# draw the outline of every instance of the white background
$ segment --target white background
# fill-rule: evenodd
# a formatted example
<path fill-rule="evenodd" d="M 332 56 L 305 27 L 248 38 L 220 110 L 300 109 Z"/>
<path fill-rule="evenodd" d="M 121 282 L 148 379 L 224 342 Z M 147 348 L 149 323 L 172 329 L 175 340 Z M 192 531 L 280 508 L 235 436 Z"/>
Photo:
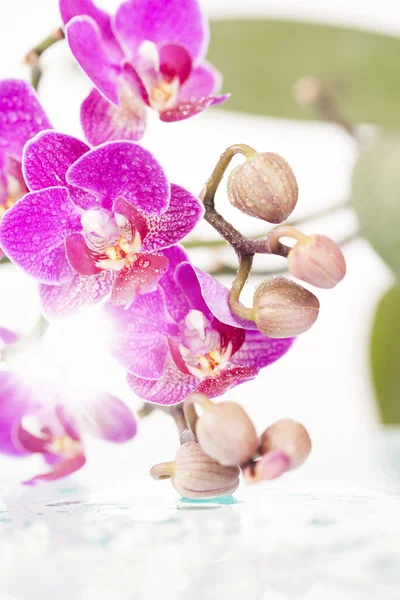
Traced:
<path fill-rule="evenodd" d="M 286 357 L 263 372 L 255 381 L 236 388 L 228 396 L 244 404 L 260 429 L 277 418 L 289 416 L 302 421 L 308 428 L 317 446 L 327 439 L 336 446 L 376 428 L 378 422 L 368 364 L 368 343 L 372 318 L 377 302 L 392 280 L 390 272 L 365 241 L 357 240 L 345 247 L 348 270 L 346 280 L 333 290 L 317 292 L 322 304 L 320 317 L 313 329 L 302 337 Z M 290 162 L 298 179 L 300 190 L 299 202 L 294 216 L 303 216 L 348 198 L 351 171 L 357 152 L 354 142 L 337 127 L 318 123 L 294 122 L 210 110 L 199 117 L 173 125 L 152 122 L 143 142 L 162 163 L 171 179 L 198 194 L 221 152 L 229 145 L 240 142 L 254 146 L 257 150 L 279 152 Z M 269 0 L 204 0 L 203 5 L 209 16 L 257 15 L 345 24 L 400 34 L 400 17 L 398 5 L 390 0 L 355 2 L 340 0 Z M 56 0 L 2 0 L 0 11 L 0 77 L 28 77 L 21 60 L 31 46 L 60 24 Z M 72 134 L 81 135 L 78 121 L 79 105 L 90 86 L 69 58 L 64 41 L 49 52 L 44 61 L 46 72 L 41 89 L 42 101 L 55 127 Z M 0 272 L 0 325 L 27 330 L 37 318 L 38 303 L 34 283 L 22 274 L 7 267 Z M 337 239 L 356 229 L 356 219 L 350 210 L 340 211 L 333 219 L 315 222 L 307 231 L 325 233 Z M 74 326 L 72 322 L 58 332 L 58 342 L 61 347 L 68 329 L 69 339 Z M 192 258 L 203 266 L 208 264 L 208 255 L 196 253 Z M 127 449 L 112 449 L 109 458 L 126 456 Z M 261 281 L 254 277 L 246 293 L 249 300 L 252 287 Z M 145 441 L 133 441 L 133 450 L 145 447 Z M 89 344 L 87 360 L 93 368 L 93 358 Z M 209 236 L 209 230 L 202 225 L 198 232 Z M 134 398 L 124 390 L 125 398 L 130 402 Z M 101 5 L 111 7 L 118 3 L 110 1 Z M 146 437 L 153 431 L 145 425 Z M 76 344 L 81 344 L 76 327 Z M 247 220 L 246 231 L 253 231 Z M 226 200 L 221 192 L 221 207 Z M 80 368 L 79 377 L 86 376 Z M 254 231 L 261 232 L 259 223 Z"/>

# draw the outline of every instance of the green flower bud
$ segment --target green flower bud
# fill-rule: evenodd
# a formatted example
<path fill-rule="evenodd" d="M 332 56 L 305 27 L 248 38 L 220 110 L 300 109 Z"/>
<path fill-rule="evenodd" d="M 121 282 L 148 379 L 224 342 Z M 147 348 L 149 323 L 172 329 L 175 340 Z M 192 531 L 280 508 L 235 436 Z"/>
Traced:
<path fill-rule="evenodd" d="M 295 176 L 289 164 L 278 154 L 270 153 L 261 153 L 249 157 L 245 162 L 234 169 L 231 173 L 228 180 L 228 196 L 231 204 L 246 214 L 262 219 L 271 223 L 281 223 L 291 214 L 296 205 L 298 196 L 298 188 Z"/>
<path fill-rule="evenodd" d="M 315 295 L 301 286 L 283 277 L 275 277 L 264 282 L 256 289 L 253 301 L 253 317 L 258 329 L 265 335 L 272 338 L 286 338 L 298 335 L 308 330 L 317 319 L 319 310 L 319 302 Z"/>

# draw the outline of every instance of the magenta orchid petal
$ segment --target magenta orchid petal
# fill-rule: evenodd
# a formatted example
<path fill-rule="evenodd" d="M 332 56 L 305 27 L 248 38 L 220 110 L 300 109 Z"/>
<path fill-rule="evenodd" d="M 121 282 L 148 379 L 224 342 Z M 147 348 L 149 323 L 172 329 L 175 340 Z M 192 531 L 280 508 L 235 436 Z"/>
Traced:
<path fill-rule="evenodd" d="M 70 20 L 66 27 L 66 36 L 72 53 L 82 69 L 101 93 L 115 105 L 119 105 L 119 79 L 122 71 L 120 65 L 120 58 L 117 58 L 108 52 L 108 46 L 102 36 L 102 32 L 97 23 L 93 18 L 86 16 L 78 16 Z"/>
<path fill-rule="evenodd" d="M 174 122 L 184 120 L 192 117 L 202 112 L 210 106 L 220 104 L 224 102 L 229 98 L 229 93 L 218 97 L 212 96 L 207 96 L 197 99 L 189 101 L 182 101 L 178 99 L 179 103 L 177 106 L 165 110 L 160 113 L 160 119 L 165 122 Z"/>
<path fill-rule="evenodd" d="M 219 396 L 223 394 L 233 387 L 239 384 L 252 379 L 259 373 L 258 367 L 252 366 L 240 366 L 222 371 L 220 375 L 215 377 L 210 377 L 202 380 L 198 386 L 197 391 L 205 394 L 211 398 Z"/>
<path fill-rule="evenodd" d="M 83 417 L 85 429 L 94 435 L 108 441 L 115 443 L 123 443 L 129 441 L 136 435 L 137 429 L 137 422 L 131 410 L 120 400 L 111 394 L 105 393 L 101 393 L 89 405 L 85 411 Z"/>
<path fill-rule="evenodd" d="M 142 241 L 147 236 L 149 229 L 145 217 L 140 213 L 137 210 L 132 204 L 128 202 L 123 198 L 119 197 L 114 203 L 113 208 L 113 212 L 121 215 L 127 218 L 130 223 L 139 234 Z"/>
<path fill-rule="evenodd" d="M 147 402 L 164 405 L 173 405 L 182 402 L 190 393 L 196 389 L 198 382 L 196 377 L 182 373 L 175 365 L 171 359 L 166 366 L 163 376 L 157 380 L 143 379 L 132 374 L 128 374 L 127 381 L 132 390 L 141 398 Z"/>
<path fill-rule="evenodd" d="M 58 480 L 72 474 L 80 469 L 85 465 L 86 461 L 85 455 L 80 453 L 75 456 L 66 458 L 56 463 L 52 470 L 47 473 L 38 475 L 29 480 L 24 482 L 25 485 L 34 485 L 40 482 L 49 482 Z"/>
<path fill-rule="evenodd" d="M 114 336 L 111 342 L 113 353 L 126 370 L 140 377 L 148 379 L 158 379 L 164 372 L 168 349 L 166 337 L 162 335 L 163 331 L 167 331 L 172 322 L 165 308 L 163 291 L 159 289 L 154 292 L 138 297 L 132 305 L 126 310 L 108 303 L 106 307 L 107 313 L 113 324 Z"/>
<path fill-rule="evenodd" d="M 148 93 L 142 79 L 132 64 L 128 62 L 124 62 L 122 66 L 125 78 L 126 83 L 130 86 L 137 95 L 142 98 L 143 102 L 148 106 L 150 106 L 150 101 Z"/>
<path fill-rule="evenodd" d="M 243 345 L 245 341 L 246 333 L 244 329 L 230 326 L 225 324 L 221 322 L 216 319 L 214 319 L 212 323 L 214 329 L 220 334 L 222 347 L 225 348 L 230 344 L 232 347 L 232 356 L 236 354 Z M 251 362 L 246 364 L 252 364 Z"/>
<path fill-rule="evenodd" d="M 40 131 L 44 129 L 51 129 L 51 125 L 39 101 L 34 89 L 27 82 L 11 79 L 0 81 L 0 148 L 6 148 L 7 152 L 16 158 L 21 159 L 23 147 L 27 141 L 33 137 Z"/>
<path fill-rule="evenodd" d="M 182 356 L 179 346 L 179 340 L 168 334 L 167 338 L 169 350 L 173 361 L 175 365 L 179 370 L 180 372 L 190 376 L 190 372 Z"/>
<path fill-rule="evenodd" d="M 60 283 L 72 277 L 72 270 L 67 260 L 65 251 L 64 240 L 67 235 L 81 228 L 79 216 L 74 205 L 70 199 L 66 188 L 48 188 L 48 189 L 28 194 L 5 213 L 0 225 L 0 244 L 10 259 L 35 278 L 44 283 Z"/>
<path fill-rule="evenodd" d="M 207 25 L 203 19 L 197 0 L 153 0 L 128 0 L 119 7 L 115 20 L 115 31 L 132 56 L 136 56 L 143 42 L 150 41 L 157 45 L 161 45 L 167 42 L 185 46 L 189 52 L 193 60 L 203 57 L 208 47 L 209 34 Z"/>
<path fill-rule="evenodd" d="M 170 186 L 160 165 L 148 151 L 132 142 L 126 141 L 110 142 L 92 150 L 77 160 L 67 173 L 67 181 L 92 193 L 97 197 L 104 208 L 110 209 L 113 203 L 119 196 L 123 196 L 128 202 L 152 215 L 157 215 L 165 211 L 168 205 L 170 193 Z"/>
<path fill-rule="evenodd" d="M 175 276 L 178 265 L 189 260 L 187 255 L 183 248 L 179 246 L 173 246 L 163 250 L 163 254 L 169 259 L 169 269 L 163 276 L 159 282 L 165 293 L 165 300 L 167 311 L 176 322 L 182 321 L 190 309 L 190 305 L 184 292 L 181 287 L 177 282 Z"/>
<path fill-rule="evenodd" d="M 250 364 L 262 368 L 276 361 L 289 350 L 294 341 L 294 338 L 280 339 L 273 339 L 268 337 L 257 331 L 247 331 L 245 340 L 242 346 L 232 358 L 231 362 L 236 365 L 245 366 Z"/>
<path fill-rule="evenodd" d="M 79 16 L 87 16 L 92 18 L 98 25 L 107 49 L 111 54 L 115 60 L 121 60 L 123 56 L 123 53 L 116 39 L 111 26 L 111 18 L 109 14 L 96 6 L 92 0 L 60 0 L 60 10 L 63 22 L 66 26 L 72 18 Z"/>
<path fill-rule="evenodd" d="M 165 81 L 172 82 L 177 76 L 181 85 L 187 80 L 192 70 L 192 60 L 190 54 L 184 46 L 177 44 L 166 44 L 160 47 L 159 51 L 160 71 Z"/>
<path fill-rule="evenodd" d="M 12 372 L 6 371 L 0 371 L 0 452 L 9 455 L 17 456 L 25 453 L 24 449 L 18 444 L 15 434 L 19 423 L 26 410 L 28 410 L 32 401 L 29 391 Z"/>
<path fill-rule="evenodd" d="M 141 253 L 137 261 L 129 268 L 125 268 L 119 271 L 111 294 L 112 302 L 117 305 L 129 306 L 138 294 L 145 294 L 154 291 L 159 280 L 168 268 L 168 260 L 165 256 L 156 254 Z"/>
<path fill-rule="evenodd" d="M 256 330 L 257 328 L 254 322 L 237 316 L 230 309 L 228 300 L 229 294 L 228 289 L 210 275 L 193 266 L 189 262 L 179 266 L 177 270 L 177 280 L 184 289 L 190 287 L 184 283 L 190 279 L 192 287 L 190 291 L 193 298 L 200 296 L 214 316 L 221 322 L 234 327 L 241 327 L 250 330 Z"/>
<path fill-rule="evenodd" d="M 208 63 L 206 63 L 195 68 L 180 89 L 178 97 L 178 103 L 181 104 L 193 102 L 204 97 L 212 96 L 217 93 L 218 93 L 222 86 L 222 76 L 217 69 Z"/>
<path fill-rule="evenodd" d="M 61 285 L 51 285 L 41 284 L 39 288 L 43 314 L 47 320 L 51 320 L 68 317 L 83 309 L 88 308 L 100 302 L 109 294 L 115 279 L 116 272 L 104 270 L 97 274 L 89 277 L 80 275 L 75 273 L 69 281 Z"/>
<path fill-rule="evenodd" d="M 83 236 L 79 231 L 68 235 L 65 240 L 66 255 L 69 263 L 73 270 L 82 275 L 87 276 L 99 273 L 102 270 L 97 267 Z"/>
<path fill-rule="evenodd" d="M 108 141 L 119 140 L 131 140 L 136 141 L 141 139 L 144 133 L 146 125 L 146 115 L 145 108 L 140 98 L 130 93 L 121 99 L 121 106 L 116 106 L 110 103 L 94 88 L 81 105 L 81 122 L 85 137 L 94 147 Z"/>
<path fill-rule="evenodd" d="M 158 217 L 148 217 L 147 220 L 149 231 L 143 243 L 142 249 L 147 251 L 154 250 L 159 250 L 174 245 L 191 232 L 203 214 L 204 210 L 200 201 L 187 191 L 179 186 L 171 184 L 171 197 L 169 206 L 165 213 Z"/>
<path fill-rule="evenodd" d="M 37 191 L 45 188 L 62 186 L 69 188 L 70 196 L 74 203 L 82 208 L 86 209 L 97 205 L 96 200 L 92 195 L 73 186 L 69 186 L 66 180 L 66 173 L 70 166 L 79 158 L 89 150 L 88 146 L 81 141 L 71 136 L 53 131 L 44 131 L 38 135 L 26 145 L 24 152 L 23 170 L 26 181 L 31 191 Z"/>

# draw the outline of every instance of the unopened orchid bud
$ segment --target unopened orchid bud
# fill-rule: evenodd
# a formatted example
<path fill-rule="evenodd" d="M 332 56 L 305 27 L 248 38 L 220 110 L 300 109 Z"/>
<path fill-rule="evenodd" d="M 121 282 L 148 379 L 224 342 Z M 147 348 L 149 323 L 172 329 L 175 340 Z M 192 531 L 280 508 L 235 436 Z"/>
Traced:
<path fill-rule="evenodd" d="M 260 459 L 245 466 L 243 470 L 243 474 L 247 482 L 252 484 L 277 478 L 284 474 L 290 467 L 290 459 L 285 453 L 277 451 L 278 452 L 269 452 L 261 457 Z"/>
<path fill-rule="evenodd" d="M 176 454 L 175 461 L 175 471 L 172 477 L 172 482 L 176 490 L 185 497 L 190 498 L 202 498 L 223 496 L 232 494 L 237 488 L 239 484 L 239 468 L 235 466 L 222 466 L 206 454 L 197 442 L 193 442 L 182 445 Z"/>
<path fill-rule="evenodd" d="M 153 467 L 150 473 L 155 480 L 170 478 L 175 489 L 184 497 L 194 499 L 211 498 L 233 494 L 239 484 L 239 467 L 223 466 L 205 454 L 198 443 L 190 442 L 181 446 L 176 454 L 174 462 L 160 464 Z"/>
<path fill-rule="evenodd" d="M 344 257 L 338 245 L 328 237 L 321 235 L 306 236 L 291 249 L 288 256 L 288 267 L 291 274 L 296 277 L 317 287 L 324 288 L 331 288 L 341 281 L 345 275 L 346 271 L 346 266 Z"/>
<path fill-rule="evenodd" d="M 266 429 L 262 435 L 260 441 L 260 450 L 261 454 L 266 455 L 273 453 L 283 453 L 289 458 L 290 462 L 288 470 L 294 469 L 298 467 L 306 460 L 310 453 L 312 446 L 310 438 L 306 430 L 303 425 L 290 419 L 283 419 L 278 421 Z"/>
<path fill-rule="evenodd" d="M 242 464 L 248 461 L 257 453 L 258 443 L 257 434 L 254 426 L 247 414 L 241 406 L 232 402 L 213 403 L 205 396 L 201 394 L 191 394 L 185 402 L 185 411 L 187 415 L 194 404 L 199 403 L 203 409 L 202 415 L 196 419 L 193 428 L 198 441 L 203 451 L 223 466 L 233 466 Z M 189 425 L 191 420 L 189 416 Z"/>
<path fill-rule="evenodd" d="M 286 338 L 298 335 L 308 330 L 317 319 L 319 310 L 319 302 L 316 296 L 301 286 L 283 277 L 275 277 L 262 283 L 255 291 L 253 302 L 253 317 L 259 331 L 270 338 Z"/>
<path fill-rule="evenodd" d="M 236 168 L 231 173 L 228 180 L 228 196 L 232 205 L 248 215 L 262 219 L 271 223 L 281 223 L 291 214 L 296 205 L 298 196 L 298 185 L 294 174 L 288 163 L 280 155 L 272 153 L 256 153 Z"/>

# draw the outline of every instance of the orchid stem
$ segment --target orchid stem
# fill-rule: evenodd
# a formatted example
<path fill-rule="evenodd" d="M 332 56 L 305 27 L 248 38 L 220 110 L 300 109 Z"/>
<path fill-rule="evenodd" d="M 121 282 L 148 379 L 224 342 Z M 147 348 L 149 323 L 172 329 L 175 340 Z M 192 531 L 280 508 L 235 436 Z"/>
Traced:
<path fill-rule="evenodd" d="M 235 279 L 232 285 L 229 296 L 229 303 L 232 310 L 236 315 L 246 319 L 253 320 L 253 310 L 242 305 L 239 300 L 241 292 L 249 277 L 252 267 L 254 255 L 247 255 L 245 256 L 240 256 L 239 261 L 239 268 Z"/>
<path fill-rule="evenodd" d="M 177 427 L 181 445 L 190 442 L 195 441 L 195 438 L 188 425 L 184 411 L 183 404 L 179 404 L 171 407 L 170 406 L 169 413 L 173 418 Z"/>
<path fill-rule="evenodd" d="M 340 203 L 310 214 L 310 215 L 294 220 L 290 220 L 285 223 L 289 226 L 300 227 L 312 220 L 316 220 L 334 214 L 350 205 L 350 200 L 345 201 Z M 183 246 L 187 249 L 206 248 L 217 248 L 229 245 L 225 239 L 214 239 L 210 240 L 202 239 L 190 239 L 183 242 Z M 253 240 L 261 239 L 265 238 L 265 234 L 254 236 Z"/>
<path fill-rule="evenodd" d="M 230 224 L 225 219 L 215 208 L 215 195 L 219 185 L 230 162 L 235 155 L 239 153 L 249 158 L 255 155 L 256 151 L 249 146 L 242 144 L 238 144 L 230 147 L 222 154 L 210 178 L 206 184 L 200 196 L 205 208 L 205 213 L 204 218 L 228 243 L 234 249 L 238 256 L 245 255 L 253 255 L 257 253 L 268 254 L 272 254 L 266 239 L 253 240 L 246 237 Z M 276 253 L 286 257 L 291 248 L 281 245 Z"/>
<path fill-rule="evenodd" d="M 61 27 L 55 30 L 41 42 L 29 51 L 25 57 L 24 62 L 31 68 L 31 83 L 35 90 L 38 90 L 39 84 L 43 73 L 40 62 L 40 59 L 43 53 L 49 48 L 64 38 L 65 36 Z"/>

